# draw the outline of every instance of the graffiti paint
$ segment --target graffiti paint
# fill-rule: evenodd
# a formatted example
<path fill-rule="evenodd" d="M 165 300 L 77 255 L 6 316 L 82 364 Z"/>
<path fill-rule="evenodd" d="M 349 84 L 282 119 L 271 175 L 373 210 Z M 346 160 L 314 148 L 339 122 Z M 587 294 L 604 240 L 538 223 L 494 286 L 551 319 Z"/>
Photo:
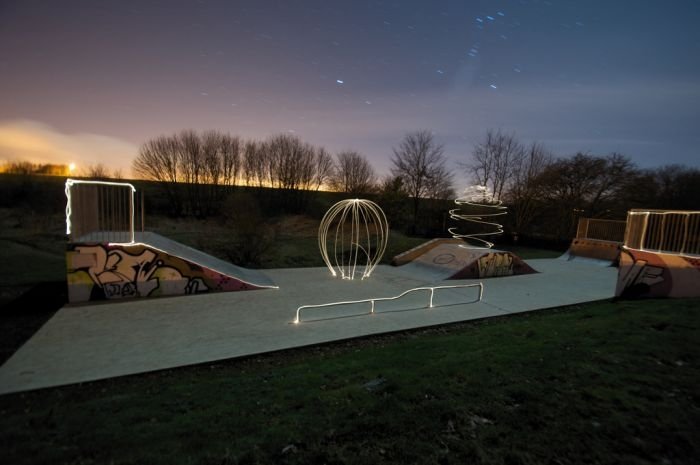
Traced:
<path fill-rule="evenodd" d="M 623 248 L 621 253 L 616 290 L 616 296 L 621 297 L 695 297 L 700 296 L 700 259 L 676 254 L 661 253 Z"/>
<path fill-rule="evenodd" d="M 69 295 L 69 301 L 74 302 L 128 298 L 194 294 L 213 291 L 233 291 L 259 289 L 258 287 L 157 249 L 151 248 L 144 244 L 125 245 L 109 244 L 70 244 L 67 253 L 67 275 Z"/>
<path fill-rule="evenodd" d="M 477 279 L 535 273 L 537 272 L 516 255 L 510 252 L 490 249 L 468 247 L 464 247 L 464 242 L 452 240 L 447 241 L 431 241 L 407 252 L 394 259 L 394 263 L 400 263 L 402 267 L 409 264 L 413 266 L 426 267 L 433 273 L 436 279 Z"/>
<path fill-rule="evenodd" d="M 478 259 L 479 277 L 489 277 L 510 276 L 514 274 L 513 261 L 513 255 L 506 253 L 487 253 Z"/>

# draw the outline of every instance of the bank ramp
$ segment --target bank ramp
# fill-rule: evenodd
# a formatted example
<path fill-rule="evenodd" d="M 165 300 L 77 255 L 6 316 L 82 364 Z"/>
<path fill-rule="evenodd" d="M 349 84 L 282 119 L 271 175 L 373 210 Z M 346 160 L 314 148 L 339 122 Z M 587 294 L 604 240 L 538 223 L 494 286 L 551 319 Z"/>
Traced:
<path fill-rule="evenodd" d="M 107 242 L 101 239 L 107 235 L 103 232 L 95 232 L 79 237 L 67 246 L 67 275 L 69 299 L 70 303 L 136 297 L 147 297 L 194 294 L 206 292 L 254 290 L 277 288 L 274 282 L 265 274 L 260 271 L 240 267 L 152 232 L 135 232 L 134 242 Z"/>
<path fill-rule="evenodd" d="M 435 239 L 394 257 L 392 263 L 405 272 L 437 281 L 449 279 L 477 279 L 536 273 L 538 272 L 519 257 L 511 252 L 492 249 L 469 247 L 463 241 L 456 239 Z"/>

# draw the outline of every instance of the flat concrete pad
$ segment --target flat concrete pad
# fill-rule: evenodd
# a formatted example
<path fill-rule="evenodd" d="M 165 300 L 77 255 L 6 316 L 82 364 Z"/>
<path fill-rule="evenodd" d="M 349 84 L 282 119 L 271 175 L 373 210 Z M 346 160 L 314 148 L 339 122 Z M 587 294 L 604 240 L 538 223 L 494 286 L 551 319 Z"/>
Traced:
<path fill-rule="evenodd" d="M 436 308 L 419 308 L 427 304 L 427 294 L 417 293 L 384 309 L 378 306 L 376 313 L 359 315 L 370 309 L 357 306 L 305 313 L 299 325 L 292 324 L 298 306 L 336 301 L 395 296 L 413 287 L 480 282 L 476 280 L 433 281 L 414 270 L 403 271 L 401 267 L 379 266 L 367 281 L 351 281 L 332 278 L 326 268 L 265 270 L 280 288 L 251 292 L 219 293 L 80 306 L 64 307 L 0 368 L 0 394 L 102 379 L 279 350 L 362 336 L 610 298 L 614 296 L 617 268 L 603 268 L 582 262 L 552 259 L 527 261 L 539 274 L 484 279 L 483 301 L 474 304 L 476 289 L 443 290 L 436 294 Z"/>

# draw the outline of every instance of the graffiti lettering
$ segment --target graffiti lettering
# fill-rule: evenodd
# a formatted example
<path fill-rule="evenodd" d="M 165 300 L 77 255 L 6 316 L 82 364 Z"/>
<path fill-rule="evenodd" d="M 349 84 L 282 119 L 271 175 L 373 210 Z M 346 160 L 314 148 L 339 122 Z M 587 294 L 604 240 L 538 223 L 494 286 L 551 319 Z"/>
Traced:
<path fill-rule="evenodd" d="M 511 255 L 499 253 L 489 253 L 478 259 L 479 273 L 479 277 L 492 277 L 513 275 L 513 259 Z"/>
<path fill-rule="evenodd" d="M 191 294 L 208 291 L 209 288 L 201 276 L 186 276 L 176 267 L 172 266 L 176 260 L 182 261 L 180 269 L 192 271 L 183 260 L 175 259 L 166 265 L 156 252 L 143 248 L 137 253 L 131 253 L 122 248 L 107 248 L 102 245 L 91 245 L 89 246 L 76 246 L 73 251 L 68 253 L 68 263 L 69 285 L 73 274 L 74 282 L 85 282 L 74 275 L 81 273 L 87 273 L 93 285 L 100 289 L 106 299 L 153 296 L 158 289 L 163 287 L 161 281 L 167 281 L 168 294 Z"/>

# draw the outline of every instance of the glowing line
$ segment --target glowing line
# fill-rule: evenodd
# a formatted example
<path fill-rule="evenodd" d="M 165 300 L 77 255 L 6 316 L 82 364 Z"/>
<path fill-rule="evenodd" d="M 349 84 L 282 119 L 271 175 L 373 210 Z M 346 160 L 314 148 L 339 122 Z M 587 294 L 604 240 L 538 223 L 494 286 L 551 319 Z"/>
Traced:
<path fill-rule="evenodd" d="M 479 282 L 474 284 L 451 285 L 428 287 L 419 287 L 410 289 L 396 296 L 390 297 L 374 298 L 351 301 L 342 301 L 323 304 L 319 304 L 303 305 L 297 308 L 296 315 L 293 324 L 300 324 L 300 314 L 301 310 L 311 308 L 322 308 L 334 306 L 346 305 L 362 303 L 371 303 L 370 314 L 374 314 L 375 302 L 396 300 L 410 293 L 417 291 L 430 291 L 430 299 L 427 308 L 434 308 L 433 298 L 435 290 L 444 289 L 462 288 L 479 287 L 479 294 L 476 302 L 481 301 L 483 296 L 483 283 Z"/>
<path fill-rule="evenodd" d="M 72 208 L 71 186 L 78 184 L 107 185 L 122 187 L 129 187 L 131 191 L 130 202 L 131 217 L 130 228 L 131 242 L 133 243 L 135 238 L 134 229 L 135 220 L 134 215 L 135 208 L 134 207 L 134 194 L 136 191 L 135 187 L 129 183 L 122 183 L 103 181 L 99 181 L 79 180 L 68 178 L 65 184 L 65 194 L 67 198 L 66 211 L 66 234 L 70 236 L 72 224 L 71 222 Z"/>
<path fill-rule="evenodd" d="M 627 250 L 643 252 L 651 253 L 661 255 L 672 255 L 692 259 L 698 259 L 700 256 L 700 254 L 685 253 L 661 250 L 661 249 L 636 248 L 624 245 L 620 248 Z"/>
<path fill-rule="evenodd" d="M 354 279 L 355 274 L 359 272 L 358 268 L 362 269 L 361 279 L 368 278 L 381 259 L 386 249 L 388 238 L 388 223 L 385 215 L 381 208 L 374 202 L 363 199 L 345 199 L 331 206 L 322 219 L 319 227 L 318 240 L 319 247 L 323 260 L 333 276 L 340 274 L 342 279 Z M 331 261 L 328 250 L 329 235 L 332 225 L 337 220 L 333 237 L 333 261 Z M 345 253 L 345 240 L 349 237 L 349 252 Z M 366 259 L 364 268 L 360 259 L 361 251 Z M 372 240 L 374 236 L 377 241 L 376 249 L 372 247 Z M 370 232 L 370 224 L 374 225 L 375 233 Z M 349 222 L 349 234 L 345 229 Z"/>
<path fill-rule="evenodd" d="M 462 196 L 454 201 L 458 206 L 467 205 L 472 207 L 496 209 L 494 213 L 467 214 L 459 213 L 460 208 L 449 210 L 450 217 L 455 220 L 462 220 L 481 225 L 491 226 L 497 229 L 495 231 L 469 234 L 460 234 L 456 232 L 457 227 L 448 228 L 448 232 L 456 239 L 463 239 L 468 242 L 470 241 L 476 241 L 482 244 L 487 248 L 493 247 L 494 243 L 481 238 L 485 236 L 499 235 L 503 233 L 503 225 L 490 221 L 483 220 L 486 218 L 491 218 L 507 214 L 507 207 L 503 206 L 501 200 L 487 200 L 491 195 L 486 186 L 472 186 L 467 188 Z"/>

